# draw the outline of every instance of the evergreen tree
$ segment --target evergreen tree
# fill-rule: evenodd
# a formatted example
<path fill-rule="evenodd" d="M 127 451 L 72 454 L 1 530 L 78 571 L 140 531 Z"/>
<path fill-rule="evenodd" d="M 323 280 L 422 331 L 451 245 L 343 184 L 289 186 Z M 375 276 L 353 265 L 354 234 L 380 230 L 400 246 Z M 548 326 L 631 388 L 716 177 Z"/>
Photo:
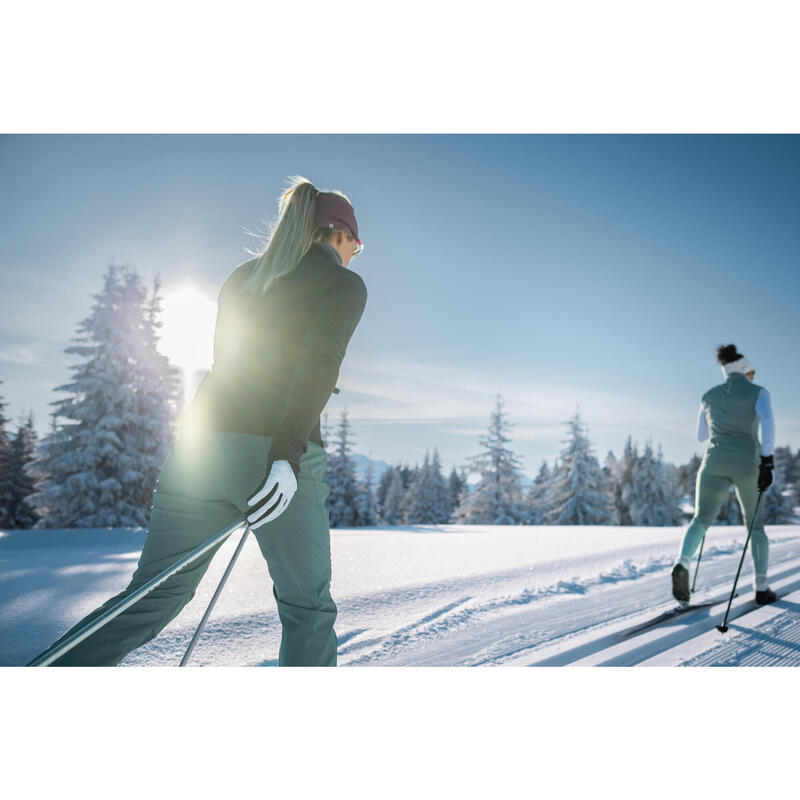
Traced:
<path fill-rule="evenodd" d="M 603 469 L 607 477 L 611 524 L 619 526 L 628 515 L 627 505 L 623 501 L 623 474 L 624 462 L 614 456 L 613 451 L 608 451 Z"/>
<path fill-rule="evenodd" d="M 797 462 L 791 451 L 791 447 L 787 446 L 775 447 L 774 452 L 774 466 L 775 482 L 779 481 L 784 487 L 794 485 L 800 477 L 797 472 Z"/>
<path fill-rule="evenodd" d="M 358 483 L 356 487 L 355 514 L 354 526 L 373 526 L 378 524 L 378 518 L 376 505 L 372 487 L 374 474 L 372 460 L 368 460 L 363 480 Z"/>
<path fill-rule="evenodd" d="M 629 434 L 623 453 L 620 477 L 620 505 L 618 511 L 619 525 L 630 526 L 634 525 L 630 507 L 630 500 L 632 493 L 635 468 L 639 457 L 637 444 L 633 443 Z"/>
<path fill-rule="evenodd" d="M 128 441 L 139 455 L 138 468 L 142 473 L 140 505 L 149 509 L 159 474 L 177 433 L 177 425 L 184 402 L 183 377 L 181 370 L 170 363 L 169 359 L 158 351 L 159 330 L 162 326 L 161 316 L 160 277 L 156 274 L 149 298 L 138 274 L 129 270 L 123 275 L 124 306 L 132 316 L 128 328 L 139 333 L 133 337 L 138 347 L 136 354 L 137 369 L 131 372 L 131 387 L 137 399 L 136 409 L 137 415 L 136 424 L 129 429 Z"/>
<path fill-rule="evenodd" d="M 510 439 L 506 434 L 511 427 L 504 414 L 502 400 L 498 394 L 495 408 L 491 414 L 487 434 L 479 438 L 479 444 L 485 448 L 483 452 L 470 459 L 470 471 L 479 473 L 480 479 L 474 492 L 462 494 L 461 502 L 454 513 L 454 519 L 462 523 L 505 525 L 522 523 L 525 519 L 525 510 L 523 506 L 519 472 L 521 460 L 506 446 Z"/>
<path fill-rule="evenodd" d="M 399 524 L 400 516 L 404 493 L 402 478 L 400 470 L 396 468 L 391 468 L 391 477 L 381 509 L 380 515 L 383 524 L 390 525 L 395 525 Z"/>
<path fill-rule="evenodd" d="M 800 448 L 797 449 L 794 460 L 794 474 L 798 476 L 793 485 L 793 499 L 796 504 L 800 504 Z"/>
<path fill-rule="evenodd" d="M 546 518 L 551 525 L 591 525 L 608 524 L 610 520 L 610 508 L 603 476 L 578 412 L 566 423 L 568 431 L 560 457 L 561 464 L 551 483 L 552 488 L 549 499 L 549 508 Z"/>
<path fill-rule="evenodd" d="M 408 489 L 414 477 L 415 471 L 411 469 L 408 465 L 404 465 L 399 468 L 399 470 L 403 486 L 404 492 Z"/>
<path fill-rule="evenodd" d="M 3 415 L 6 404 L 0 395 L 0 528 L 11 527 L 11 518 L 9 508 L 11 486 L 11 444 L 6 427 L 9 420 Z"/>
<path fill-rule="evenodd" d="M 430 502 L 428 482 L 428 476 L 430 465 L 429 453 L 427 451 L 422 467 L 415 465 L 408 487 L 405 491 L 401 508 L 400 520 L 404 524 L 426 524 L 428 520 Z"/>
<path fill-rule="evenodd" d="M 151 421 L 151 441 L 159 444 L 155 457 L 155 461 L 162 460 L 158 467 L 159 472 L 168 451 L 177 436 L 178 425 L 185 401 L 182 371 L 157 349 L 160 338 L 159 331 L 163 325 L 162 316 L 161 280 L 157 273 L 153 280 L 152 288 L 145 310 L 146 323 L 144 328 L 140 395 L 142 399 L 142 415 Z"/>
<path fill-rule="evenodd" d="M 784 483 L 778 479 L 777 469 L 774 482 L 764 494 L 761 501 L 764 506 L 763 522 L 770 525 L 785 524 L 792 524 L 795 520 L 791 490 L 787 489 Z"/>
<path fill-rule="evenodd" d="M 449 488 L 442 472 L 441 463 L 438 447 L 434 447 L 429 469 L 428 481 L 430 489 L 430 523 L 435 524 L 444 524 L 449 521 L 451 512 Z"/>
<path fill-rule="evenodd" d="M 35 492 L 35 478 L 32 473 L 31 469 L 36 457 L 35 453 L 37 436 L 34 428 L 32 411 L 27 418 L 22 418 L 10 445 L 9 471 L 6 491 L 8 520 L 7 527 L 19 529 L 33 528 L 39 516 L 26 500 Z"/>
<path fill-rule="evenodd" d="M 452 517 L 453 513 L 459 504 L 459 498 L 463 490 L 465 482 L 462 476 L 460 476 L 454 465 L 447 482 L 448 502 L 448 522 Z"/>
<path fill-rule="evenodd" d="M 533 525 L 545 525 L 549 508 L 549 496 L 551 477 L 551 473 L 546 460 L 543 460 L 540 470 L 530 487 L 527 496 L 527 523 Z"/>
<path fill-rule="evenodd" d="M 82 358 L 83 362 L 72 366 L 73 379 L 55 389 L 71 396 L 54 402 L 53 432 L 42 442 L 37 472 L 42 476 L 39 491 L 29 500 L 42 517 L 36 527 L 144 527 L 147 523 L 155 482 L 172 440 L 168 433 L 176 405 L 174 374 L 169 373 L 166 362 L 155 350 L 156 335 L 146 301 L 146 292 L 134 270 L 111 267 L 106 272 L 102 291 L 94 295 L 95 301 L 89 316 L 80 323 L 74 344 L 64 351 Z M 57 417 L 68 420 L 58 425 Z"/>
<path fill-rule="evenodd" d="M 351 456 L 350 428 L 346 409 L 340 415 L 340 422 L 337 432 L 337 437 L 333 443 L 334 451 L 328 461 L 327 478 L 330 488 L 328 502 L 330 526 L 335 528 L 342 527 L 353 527 L 356 521 L 356 498 L 357 492 L 354 461 Z"/>
<path fill-rule="evenodd" d="M 666 526 L 678 524 L 682 518 L 677 497 L 668 482 L 660 448 L 657 457 L 653 452 L 651 444 L 648 440 L 642 455 L 637 458 L 633 475 L 633 485 L 628 499 L 631 517 L 635 526 Z"/>
<path fill-rule="evenodd" d="M 432 458 L 427 451 L 422 466 L 416 468 L 409 487 L 405 493 L 401 517 L 403 522 L 409 524 L 442 524 L 448 522 L 450 515 L 448 488 L 441 471 L 441 464 L 438 448 L 434 448 Z"/>
<path fill-rule="evenodd" d="M 375 492 L 375 500 L 378 511 L 379 517 L 383 519 L 383 510 L 388 490 L 396 472 L 395 466 L 391 466 L 382 473 Z"/>

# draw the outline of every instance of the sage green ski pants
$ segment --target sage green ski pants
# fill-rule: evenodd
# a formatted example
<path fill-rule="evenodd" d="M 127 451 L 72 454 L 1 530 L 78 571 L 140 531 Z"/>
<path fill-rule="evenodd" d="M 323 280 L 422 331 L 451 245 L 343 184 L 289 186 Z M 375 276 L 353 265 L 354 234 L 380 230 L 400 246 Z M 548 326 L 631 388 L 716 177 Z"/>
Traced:
<path fill-rule="evenodd" d="M 272 438 L 250 434 L 192 430 L 179 436 L 165 462 L 156 487 L 145 544 L 129 586 L 77 623 L 57 641 L 63 640 L 240 517 L 247 506 L 246 502 L 263 480 Z M 279 666 L 335 666 L 337 662 L 337 639 L 333 627 L 337 611 L 329 591 L 331 575 L 330 535 L 327 499 L 329 488 L 325 479 L 326 457 L 324 449 L 311 442 L 301 460 L 297 490 L 286 510 L 275 520 L 253 531 L 268 567 L 282 627 Z M 181 570 L 56 661 L 53 666 L 116 666 L 127 654 L 155 637 L 188 604 L 219 545 Z"/>
<path fill-rule="evenodd" d="M 696 485 L 695 514 L 683 538 L 679 559 L 686 568 L 697 551 L 707 530 L 714 522 L 733 484 L 743 516 L 745 526 L 749 528 L 755 508 L 758 494 L 757 485 L 759 468 L 758 463 L 753 461 L 752 456 L 721 453 L 709 453 L 702 463 L 698 473 Z M 753 527 L 750 545 L 756 579 L 767 580 L 769 543 L 763 526 L 763 509 L 766 497 L 762 497 L 757 518 Z"/>

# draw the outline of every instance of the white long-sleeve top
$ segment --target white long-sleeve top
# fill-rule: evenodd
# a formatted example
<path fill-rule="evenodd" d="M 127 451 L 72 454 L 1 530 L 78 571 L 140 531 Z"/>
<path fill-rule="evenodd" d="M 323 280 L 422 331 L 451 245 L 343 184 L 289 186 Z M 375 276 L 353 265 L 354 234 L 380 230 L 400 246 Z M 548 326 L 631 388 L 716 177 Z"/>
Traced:
<path fill-rule="evenodd" d="M 755 409 L 760 421 L 761 429 L 761 450 L 762 456 L 774 455 L 775 428 L 770 396 L 768 390 L 762 388 L 756 401 Z M 700 442 L 706 441 L 709 437 L 708 425 L 703 406 L 701 402 L 697 423 L 697 437 Z"/>

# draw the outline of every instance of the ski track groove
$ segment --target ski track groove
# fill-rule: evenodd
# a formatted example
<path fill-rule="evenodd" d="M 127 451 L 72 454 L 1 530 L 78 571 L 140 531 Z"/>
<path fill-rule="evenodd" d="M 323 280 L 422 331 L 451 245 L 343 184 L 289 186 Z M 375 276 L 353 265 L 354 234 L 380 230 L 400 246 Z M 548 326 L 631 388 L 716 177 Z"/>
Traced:
<path fill-rule="evenodd" d="M 642 564 L 628 559 L 592 577 L 563 579 L 536 589 L 524 589 L 518 593 L 476 602 L 473 596 L 462 596 L 423 614 L 417 619 L 387 633 L 359 638 L 370 630 L 363 627 L 343 631 L 339 636 L 340 666 L 381 665 L 418 647 L 425 647 L 413 660 L 419 664 L 441 659 L 443 655 L 458 656 L 451 663 L 467 666 L 500 665 L 526 651 L 584 637 L 594 629 L 604 630 L 614 623 L 632 620 L 650 611 L 655 613 L 674 604 L 669 602 L 653 607 L 635 609 L 622 616 L 614 612 L 614 605 L 608 606 L 606 616 L 567 631 L 559 631 L 539 626 L 536 630 L 510 633 L 478 650 L 472 641 L 460 646 L 448 646 L 449 635 L 468 626 L 529 607 L 587 595 L 594 590 L 603 592 L 623 583 L 667 572 L 674 562 L 672 556 L 650 557 Z M 255 655 L 262 648 L 265 634 L 279 634 L 277 612 L 268 612 L 227 617 L 208 623 L 190 662 L 196 665 L 213 665 L 213 659 L 205 661 L 202 654 L 203 638 L 207 635 L 218 645 L 228 641 L 240 648 L 248 641 L 253 641 L 254 664 L 272 665 L 278 662 Z M 185 625 L 171 630 L 165 629 L 158 638 L 131 653 L 122 664 L 128 666 L 150 663 L 156 653 L 166 660 L 179 661 L 191 638 L 194 625 Z M 464 584 L 455 580 L 444 585 L 430 584 L 353 598 L 340 604 L 340 608 L 355 614 L 373 605 L 405 599 L 435 599 L 441 592 Z M 596 638 L 573 647 L 581 658 L 621 642 L 615 633 L 605 633 Z M 665 639 L 659 651 L 645 644 L 641 650 L 627 650 L 623 659 L 626 664 L 638 663 L 676 644 L 674 637 Z M 740 553 L 740 546 L 716 545 L 704 552 L 704 561 Z M 553 665 L 567 665 L 576 659 L 563 660 L 560 653 L 553 656 Z M 527 568 L 500 573 L 503 578 L 527 572 Z M 697 611 L 708 619 L 711 609 Z"/>
<path fill-rule="evenodd" d="M 448 633 L 493 614 L 538 600 L 586 594 L 590 590 L 667 571 L 675 561 L 670 557 L 650 558 L 646 565 L 636 565 L 628 559 L 617 567 L 589 579 L 562 580 L 537 590 L 525 590 L 514 596 L 492 600 L 441 619 L 439 625 L 419 630 L 416 639 L 388 637 L 378 650 L 348 663 L 355 664 L 375 663 L 400 654 L 407 644 L 421 645 L 431 639 L 446 644 L 447 640 L 442 634 L 443 627 Z M 531 632 L 513 632 L 475 652 L 475 642 L 468 642 L 459 647 L 438 647 L 434 644 L 415 656 L 414 663 L 419 664 L 439 659 L 444 655 L 457 656 L 452 663 L 474 666 L 493 664 L 499 665 L 527 650 L 583 637 L 595 629 L 608 629 L 612 624 L 631 621 L 651 612 L 655 614 L 673 606 L 675 602 L 670 600 L 655 607 L 633 609 L 621 616 L 611 607 L 607 616 L 564 632 L 554 633 L 540 627 Z M 581 657 L 599 652 L 607 646 L 618 645 L 622 642 L 613 631 L 576 647 L 582 651 Z M 713 558 L 741 553 L 739 545 L 721 545 L 708 549 L 704 556 L 707 565 Z M 629 648 L 623 660 L 632 665 L 658 653 L 646 644 L 640 651 Z M 705 630 L 714 607 L 689 614 Z M 711 594 L 727 585 L 727 581 L 706 588 L 703 594 Z M 660 650 L 670 649 L 680 637 L 680 630 Z M 689 620 L 677 618 L 666 625 L 681 625 Z M 557 665 L 567 665 L 576 659 L 559 660 Z M 775 572 L 774 579 L 782 577 L 785 572 Z M 628 640 L 633 642 L 647 631 Z"/>
<path fill-rule="evenodd" d="M 492 597 L 492 590 L 510 580 L 526 581 L 537 574 L 531 566 L 419 584 L 342 598 L 338 623 L 352 619 L 355 624 L 338 635 L 340 666 L 410 664 L 501 665 L 541 648 L 546 652 L 574 639 L 577 644 L 526 665 L 568 665 L 615 647 L 607 659 L 593 662 L 604 665 L 636 665 L 708 630 L 718 607 L 697 610 L 625 640 L 618 639 L 618 630 L 643 617 L 673 606 L 673 601 L 654 602 L 653 598 L 664 594 L 656 590 L 674 562 L 672 556 L 649 556 L 639 559 L 627 558 L 595 575 L 560 579 L 549 584 Z M 729 625 L 733 636 L 680 663 L 687 666 L 718 664 L 756 666 L 773 664 L 800 665 L 800 623 L 797 603 L 791 609 L 752 629 Z M 189 663 L 194 666 L 217 664 L 227 651 L 238 652 L 237 662 L 273 666 L 278 659 L 265 659 L 262 653 L 280 639 L 280 625 L 276 608 L 225 617 L 210 620 Z M 157 638 L 129 654 L 122 666 L 178 663 L 194 632 L 198 620 L 169 625 Z M 800 561 L 791 547 L 800 537 L 790 535 L 774 543 L 771 554 L 775 570 L 772 580 L 797 576 L 796 588 L 800 588 Z M 741 542 L 710 545 L 702 555 L 707 577 L 702 595 L 731 584 L 709 582 L 710 566 L 741 551 Z M 368 626 L 371 615 L 385 605 L 406 609 L 404 625 L 383 633 Z M 643 604 L 621 611 L 612 589 L 641 580 Z M 566 604 L 556 623 L 536 618 L 536 613 L 555 604 Z M 735 604 L 729 622 L 755 608 L 754 602 Z M 9 582 L 25 577 L 30 567 L 1 576 Z M 107 562 L 92 566 L 100 580 L 110 566 Z M 60 574 L 73 575 L 73 566 L 61 566 Z M 450 638 L 455 632 L 467 632 L 460 641 Z M 565 631 L 564 621 L 577 623 Z M 626 641 L 633 643 L 627 648 L 619 646 Z"/>

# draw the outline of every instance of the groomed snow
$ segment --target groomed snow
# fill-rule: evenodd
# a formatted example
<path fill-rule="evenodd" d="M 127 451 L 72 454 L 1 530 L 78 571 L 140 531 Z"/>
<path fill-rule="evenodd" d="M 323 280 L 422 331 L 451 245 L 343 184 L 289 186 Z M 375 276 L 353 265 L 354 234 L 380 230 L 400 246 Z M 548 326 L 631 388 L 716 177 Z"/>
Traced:
<path fill-rule="evenodd" d="M 748 555 L 725 637 L 714 629 L 727 605 L 682 617 L 637 636 L 622 640 L 618 632 L 673 606 L 669 588 L 669 574 L 684 528 L 489 526 L 448 525 L 332 531 L 333 595 L 338 607 L 339 666 L 449 665 L 622 664 L 629 665 L 796 664 L 800 634 L 800 582 L 800 526 L 770 526 L 772 583 L 784 596 L 774 607 L 755 609 L 752 600 L 752 569 Z M 7 531 L 0 533 L 0 665 L 23 665 L 84 615 L 127 585 L 145 537 L 142 530 Z M 250 536 L 191 660 L 192 665 L 276 665 L 280 630 L 268 572 L 254 538 Z M 236 545 L 238 532 L 218 552 L 190 605 L 155 639 L 129 655 L 121 665 L 177 665 Z M 697 584 L 697 596 L 729 593 L 745 536 L 744 528 L 719 526 L 709 531 Z"/>

